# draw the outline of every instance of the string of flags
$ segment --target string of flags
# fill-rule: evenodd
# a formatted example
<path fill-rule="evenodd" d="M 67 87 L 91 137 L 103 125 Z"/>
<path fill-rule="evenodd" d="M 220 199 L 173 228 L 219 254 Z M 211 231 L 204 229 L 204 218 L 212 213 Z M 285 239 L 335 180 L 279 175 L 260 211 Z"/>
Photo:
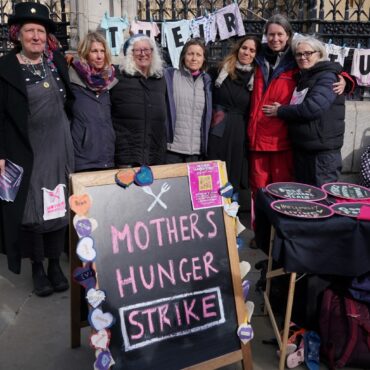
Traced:
<path fill-rule="evenodd" d="M 123 32 L 128 28 L 131 34 L 143 33 L 154 40 L 161 33 L 161 46 L 168 48 L 169 54 L 173 67 L 178 68 L 180 53 L 187 40 L 191 37 L 204 39 L 206 44 L 214 42 L 218 35 L 220 40 L 225 40 L 234 36 L 245 36 L 245 31 L 239 7 L 237 3 L 233 3 L 211 13 L 190 20 L 168 21 L 163 21 L 161 31 L 156 22 L 152 21 L 148 22 L 144 21 L 132 20 L 130 23 L 126 17 L 109 17 L 106 12 L 101 22 L 100 27 L 106 31 L 106 38 L 110 46 L 113 55 L 118 56 L 122 50 L 122 46 L 124 42 Z M 351 68 L 351 74 L 356 77 L 359 86 L 370 86 L 370 49 L 362 48 L 359 44 L 357 48 L 352 48 L 345 46 L 338 46 L 330 42 L 325 44 L 330 60 L 338 62 L 343 66 L 346 58 L 350 55 L 350 50 L 353 49 L 353 58 Z"/>

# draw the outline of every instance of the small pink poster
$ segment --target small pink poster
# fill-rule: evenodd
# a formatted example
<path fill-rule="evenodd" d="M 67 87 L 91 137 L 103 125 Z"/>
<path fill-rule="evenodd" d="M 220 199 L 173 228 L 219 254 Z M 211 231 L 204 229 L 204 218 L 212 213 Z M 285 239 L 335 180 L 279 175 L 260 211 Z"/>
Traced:
<path fill-rule="evenodd" d="M 223 206 L 223 199 L 218 192 L 221 186 L 219 166 L 217 162 L 201 162 L 199 163 L 192 163 L 188 164 L 188 171 L 189 185 L 192 204 L 194 210 L 206 208 L 210 208 Z"/>

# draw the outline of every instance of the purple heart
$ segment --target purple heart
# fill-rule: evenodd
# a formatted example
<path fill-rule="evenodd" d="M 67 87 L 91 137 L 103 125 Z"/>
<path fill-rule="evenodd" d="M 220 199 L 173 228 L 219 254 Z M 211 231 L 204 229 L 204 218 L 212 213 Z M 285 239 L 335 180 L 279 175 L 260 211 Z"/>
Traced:
<path fill-rule="evenodd" d="M 243 324 L 239 326 L 237 334 L 241 341 L 248 341 L 252 339 L 254 335 L 252 326 L 249 324 Z"/>
<path fill-rule="evenodd" d="M 108 351 L 101 351 L 97 357 L 97 358 L 94 364 L 97 369 L 102 370 L 107 370 L 109 369 L 112 358 L 110 352 Z"/>
<path fill-rule="evenodd" d="M 92 264 L 91 263 L 87 263 L 84 267 L 77 267 L 73 272 L 73 277 L 74 281 L 86 288 L 86 289 L 95 288 L 96 284 L 95 276 L 95 272 L 92 268 Z"/>
<path fill-rule="evenodd" d="M 92 231 L 92 225 L 90 220 L 88 219 L 82 219 L 78 220 L 75 227 L 78 235 L 81 237 L 85 237 L 90 236 L 90 235 Z"/>
<path fill-rule="evenodd" d="M 247 300 L 248 295 L 250 287 L 250 281 L 248 280 L 244 280 L 242 283 L 242 285 L 244 301 Z"/>

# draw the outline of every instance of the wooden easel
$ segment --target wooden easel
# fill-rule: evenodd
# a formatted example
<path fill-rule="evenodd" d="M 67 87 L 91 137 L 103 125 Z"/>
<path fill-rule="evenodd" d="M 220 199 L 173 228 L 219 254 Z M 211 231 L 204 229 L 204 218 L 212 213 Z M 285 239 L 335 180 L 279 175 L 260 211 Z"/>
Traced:
<path fill-rule="evenodd" d="M 236 313 L 238 325 L 244 322 L 246 315 L 246 309 L 243 298 L 241 282 L 238 251 L 236 246 L 235 227 L 235 220 L 224 214 L 224 218 L 229 257 L 230 258 L 231 276 L 234 293 Z M 242 361 L 244 370 L 253 370 L 251 347 L 249 342 L 246 344 L 240 343 L 240 349 L 226 354 L 186 368 L 194 370 L 203 370 L 216 369 L 234 363 L 238 361 Z M 81 328 L 88 326 L 87 320 L 82 320 L 82 305 L 87 303 L 83 299 L 82 289 L 78 284 L 72 281 L 71 288 L 71 347 L 75 348 L 81 345 Z M 114 183 L 114 177 L 118 170 L 107 170 L 109 171 L 89 172 L 71 175 L 71 188 L 73 194 L 83 194 L 91 186 L 97 186 Z M 155 179 L 187 176 L 187 168 L 186 164 L 175 164 L 177 165 L 159 166 L 155 166 L 151 167 Z M 70 224 L 70 269 L 71 277 L 75 268 L 82 265 L 74 251 L 78 241 L 78 237 L 74 229 L 72 220 L 74 215 L 71 213 Z M 225 164 L 220 161 L 221 175 L 223 180 L 227 178 Z"/>
<path fill-rule="evenodd" d="M 296 276 L 295 272 L 290 273 L 290 278 L 286 309 L 284 322 L 283 335 L 281 336 L 269 299 L 271 284 L 271 279 L 287 274 L 282 267 L 272 271 L 272 265 L 273 261 L 272 256 L 272 250 L 276 231 L 272 225 L 271 230 L 268 260 L 268 267 L 266 277 L 266 290 L 264 293 L 264 303 L 265 301 L 264 315 L 268 314 L 274 331 L 275 336 L 278 342 L 280 353 L 279 370 L 284 370 L 285 366 L 287 346 L 289 331 L 289 327 L 291 319 L 294 296 L 295 290 Z"/>

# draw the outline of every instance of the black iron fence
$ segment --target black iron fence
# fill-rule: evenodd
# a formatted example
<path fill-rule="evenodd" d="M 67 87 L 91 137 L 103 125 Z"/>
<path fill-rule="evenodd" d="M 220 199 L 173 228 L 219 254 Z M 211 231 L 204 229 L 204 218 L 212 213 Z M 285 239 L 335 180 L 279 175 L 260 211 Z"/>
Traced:
<path fill-rule="evenodd" d="M 57 30 L 55 34 L 59 40 L 64 50 L 68 50 L 69 30 L 69 26 L 68 11 L 66 11 L 66 5 L 65 0 L 46 0 L 42 1 L 33 1 L 35 2 L 42 3 L 48 7 L 51 17 L 57 25 Z M 7 53 L 12 47 L 11 43 L 8 40 L 8 31 L 7 24 L 9 15 L 13 13 L 14 7 L 16 3 L 25 2 L 20 0 L 0 0 L 0 55 Z M 26 0 L 31 1 L 33 0 Z"/>
<path fill-rule="evenodd" d="M 206 15 L 232 3 L 237 2 L 242 15 L 245 29 L 247 34 L 262 36 L 265 21 L 272 15 L 278 13 L 285 15 L 290 21 L 295 32 L 313 34 L 320 38 L 324 42 L 352 48 L 343 68 L 349 73 L 352 65 L 353 48 L 370 48 L 370 0 L 332 0 L 328 1 L 320 0 L 292 0 L 288 1 L 270 0 L 208 0 L 204 1 L 196 0 L 147 0 L 138 2 L 138 15 L 141 20 L 161 22 L 165 20 L 173 21 L 183 19 L 189 19 Z M 209 51 L 211 63 L 215 63 L 220 60 L 226 55 L 233 40 L 229 39 L 224 41 L 217 41 L 209 46 Z M 369 88 L 357 88 L 354 97 L 356 99 L 370 98 Z"/>

